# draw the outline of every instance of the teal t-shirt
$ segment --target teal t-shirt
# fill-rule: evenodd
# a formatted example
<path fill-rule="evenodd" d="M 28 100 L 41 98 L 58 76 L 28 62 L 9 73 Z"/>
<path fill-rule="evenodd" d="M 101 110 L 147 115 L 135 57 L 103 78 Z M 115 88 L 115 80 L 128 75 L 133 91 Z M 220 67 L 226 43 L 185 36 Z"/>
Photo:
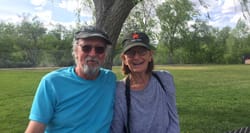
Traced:
<path fill-rule="evenodd" d="M 32 106 L 30 116 L 30 120 L 38 121 L 47 125 L 45 132 L 50 133 L 50 132 L 57 133 L 100 133 L 108 133 L 110 129 L 110 125 L 112 120 L 113 112 L 114 95 L 116 84 L 116 78 L 113 72 L 109 70 L 101 68 L 100 73 L 97 79 L 93 80 L 86 80 L 77 76 L 74 71 L 74 67 L 68 67 L 59 69 L 48 74 L 43 77 L 38 87 Z"/>

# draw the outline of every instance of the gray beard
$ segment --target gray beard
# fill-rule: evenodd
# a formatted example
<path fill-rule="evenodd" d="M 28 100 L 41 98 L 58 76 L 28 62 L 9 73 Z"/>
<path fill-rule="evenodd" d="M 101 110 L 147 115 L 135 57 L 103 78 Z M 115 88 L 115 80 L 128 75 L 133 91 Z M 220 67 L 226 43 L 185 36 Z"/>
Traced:
<path fill-rule="evenodd" d="M 83 65 L 83 73 L 87 75 L 89 77 L 91 77 L 96 76 L 99 71 L 100 67 L 99 66 L 95 67 L 90 67 L 87 65 Z"/>

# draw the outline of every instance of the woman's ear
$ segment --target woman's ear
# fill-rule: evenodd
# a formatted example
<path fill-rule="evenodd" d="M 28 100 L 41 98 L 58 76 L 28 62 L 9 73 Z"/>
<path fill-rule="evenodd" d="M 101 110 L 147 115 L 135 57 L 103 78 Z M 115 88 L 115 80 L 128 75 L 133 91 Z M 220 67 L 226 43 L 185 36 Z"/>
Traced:
<path fill-rule="evenodd" d="M 125 60 L 125 55 L 123 54 L 120 56 L 122 61 L 126 66 L 127 64 Z"/>

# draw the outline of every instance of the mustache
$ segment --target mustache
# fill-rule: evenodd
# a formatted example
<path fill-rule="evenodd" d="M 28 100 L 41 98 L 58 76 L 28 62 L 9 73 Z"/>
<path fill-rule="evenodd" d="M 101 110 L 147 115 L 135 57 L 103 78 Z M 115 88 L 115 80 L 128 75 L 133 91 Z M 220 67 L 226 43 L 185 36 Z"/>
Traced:
<path fill-rule="evenodd" d="M 87 63 L 89 61 L 93 61 L 99 64 L 100 64 L 100 62 L 96 57 L 92 57 L 88 56 L 87 58 L 86 56 L 85 63 Z"/>

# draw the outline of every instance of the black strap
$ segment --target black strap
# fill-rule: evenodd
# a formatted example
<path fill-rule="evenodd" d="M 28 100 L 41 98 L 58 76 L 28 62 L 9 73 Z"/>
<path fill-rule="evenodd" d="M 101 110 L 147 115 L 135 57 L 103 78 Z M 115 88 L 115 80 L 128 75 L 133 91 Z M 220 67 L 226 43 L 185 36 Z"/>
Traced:
<path fill-rule="evenodd" d="M 126 77 L 125 84 L 126 89 L 125 92 L 126 99 L 127 111 L 127 125 L 128 126 L 124 125 L 124 129 L 125 133 L 130 133 L 130 108 L 131 104 L 130 91 L 130 82 L 129 77 L 130 76 Z M 165 89 L 163 84 L 160 79 L 160 78 L 156 73 L 152 72 L 152 75 L 157 79 L 161 86 L 164 91 L 165 93 L 166 91 L 166 89 Z"/>
<path fill-rule="evenodd" d="M 127 127 L 126 124 L 124 128 L 125 132 L 126 133 L 130 133 L 130 121 L 129 123 L 130 119 L 130 107 L 131 103 L 130 94 L 130 83 L 129 76 L 128 76 L 125 81 L 126 90 L 125 91 L 126 100 L 127 110 Z"/>
<path fill-rule="evenodd" d="M 157 79 L 161 86 L 164 91 L 165 93 L 166 91 L 166 89 L 165 89 L 163 84 L 160 79 L 160 78 L 156 73 L 152 72 L 152 75 Z"/>

